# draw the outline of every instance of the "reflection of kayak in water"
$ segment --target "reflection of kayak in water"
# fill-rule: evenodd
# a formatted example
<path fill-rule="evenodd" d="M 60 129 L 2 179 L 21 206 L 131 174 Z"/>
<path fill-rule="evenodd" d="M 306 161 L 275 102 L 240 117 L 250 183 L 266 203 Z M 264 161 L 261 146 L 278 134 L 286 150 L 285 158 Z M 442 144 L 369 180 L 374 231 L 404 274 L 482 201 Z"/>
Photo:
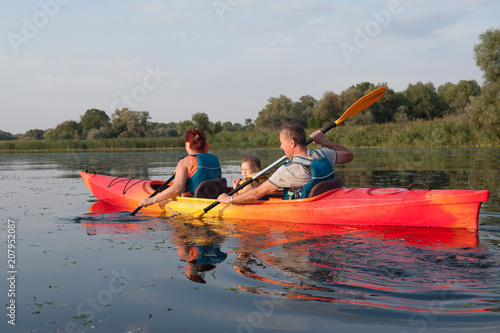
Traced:
<path fill-rule="evenodd" d="M 202 225 L 208 226 L 218 234 L 226 236 L 232 234 L 239 238 L 244 238 L 250 235 L 268 233 L 274 236 L 278 234 L 285 235 L 287 242 L 316 237 L 351 234 L 363 236 L 367 241 L 372 238 L 383 240 L 388 244 L 401 241 L 420 247 L 430 246 L 447 247 L 468 247 L 477 246 L 478 240 L 477 231 L 460 228 L 435 228 L 405 227 L 372 227 L 327 225 L 317 224 L 305 224 L 281 222 L 273 222 L 261 220 L 228 220 L 212 218 L 204 218 Z M 86 220 L 92 223 L 86 223 L 87 227 L 92 227 L 98 233 L 138 233 L 147 232 L 148 230 L 137 216 L 124 222 L 123 218 L 128 218 L 127 214 L 119 214 L 120 223 L 114 224 L 107 222 L 101 223 L 99 218 L 91 218 L 98 215 L 91 215 Z M 99 200 L 88 209 L 94 214 L 110 214 L 123 212 L 123 207 L 115 206 Z M 189 232 L 185 231 L 179 234 L 188 234 L 190 239 L 199 244 L 204 244 L 202 235 L 196 231 Z M 186 229 L 188 224 L 184 224 L 182 228 Z M 170 221 L 176 226 L 175 219 Z M 196 218 L 190 221 L 197 222 Z M 114 220 L 112 214 L 110 220 Z"/>
<path fill-rule="evenodd" d="M 207 212 L 205 216 L 240 219 L 249 219 L 301 223 L 311 223 L 349 225 L 405 226 L 428 227 L 465 228 L 477 229 L 478 215 L 481 203 L 488 200 L 489 191 L 457 190 L 410 190 L 399 188 L 335 188 L 312 198 L 293 200 L 285 200 L 273 196 L 269 200 L 243 205 L 230 205 L 220 204 Z M 116 206 L 132 210 L 136 208 L 141 200 L 150 196 L 164 182 L 157 180 L 142 180 L 112 177 L 81 172 L 81 176 L 87 186 L 96 198 Z M 143 208 L 142 211 L 170 213 L 198 214 L 215 201 L 211 199 L 177 197 L 177 198 Z"/>
<path fill-rule="evenodd" d="M 477 232 L 464 229 L 430 228 L 332 227 L 327 230 L 304 225 L 266 222 L 267 228 L 261 223 L 253 224 L 249 222 L 235 225 L 235 233 L 241 240 L 240 254 L 234 264 L 234 270 L 245 277 L 259 282 L 239 283 L 238 290 L 247 292 L 307 301 L 319 301 L 360 305 L 364 306 L 422 312 L 453 313 L 488 311 L 498 309 L 494 295 L 498 285 L 498 264 L 495 258 L 479 245 Z"/>
<path fill-rule="evenodd" d="M 127 223 L 130 234 L 136 231 L 139 238 L 159 237 L 165 242 L 176 245 L 179 258 L 184 262 L 186 277 L 197 283 L 212 283 L 204 279 L 218 265 L 223 273 L 229 263 L 240 277 L 234 278 L 224 273 L 227 290 L 237 289 L 238 291 L 264 295 L 269 298 L 338 303 L 377 309 L 393 309 L 426 315 L 430 313 L 457 313 L 482 312 L 498 309 L 498 263 L 495 257 L 478 243 L 478 232 L 465 229 L 403 227 L 362 227 L 285 223 L 254 220 L 231 220 L 204 218 L 203 222 L 172 218 L 149 218 L 145 221 L 139 218 L 134 228 L 133 223 Z M 117 223 L 81 223 L 96 233 L 124 233 L 124 228 Z"/>
<path fill-rule="evenodd" d="M 205 283 L 205 273 L 214 269 L 227 258 L 227 254 L 222 251 L 220 247 L 226 236 L 232 233 L 232 229 L 201 223 L 190 223 L 182 220 L 147 217 L 132 217 L 128 214 L 123 214 L 119 207 L 113 206 L 102 202 L 98 202 L 93 205 L 95 214 L 81 217 L 77 220 L 83 227 L 89 236 L 94 236 L 99 234 L 112 235 L 118 235 L 119 239 L 125 239 L 130 238 L 141 239 L 160 234 L 162 246 L 163 248 L 167 239 L 175 246 L 179 259 L 185 263 L 185 274 L 188 279 L 197 283 Z"/>

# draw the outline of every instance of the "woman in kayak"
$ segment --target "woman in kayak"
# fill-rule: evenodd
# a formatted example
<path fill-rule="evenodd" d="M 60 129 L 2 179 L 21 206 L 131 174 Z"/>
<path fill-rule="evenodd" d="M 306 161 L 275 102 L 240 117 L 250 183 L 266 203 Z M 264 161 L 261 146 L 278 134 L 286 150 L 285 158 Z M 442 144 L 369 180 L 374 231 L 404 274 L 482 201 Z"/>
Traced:
<path fill-rule="evenodd" d="M 177 165 L 175 172 L 175 179 L 172 185 L 152 198 L 146 198 L 140 202 L 139 206 L 148 206 L 180 195 L 185 196 L 193 196 L 196 189 L 199 184 L 204 181 L 219 178 L 222 176 L 220 164 L 218 158 L 214 155 L 207 153 L 208 149 L 205 134 L 199 129 L 194 129 L 187 132 L 185 138 L 185 147 L 188 155 L 180 160 Z"/>

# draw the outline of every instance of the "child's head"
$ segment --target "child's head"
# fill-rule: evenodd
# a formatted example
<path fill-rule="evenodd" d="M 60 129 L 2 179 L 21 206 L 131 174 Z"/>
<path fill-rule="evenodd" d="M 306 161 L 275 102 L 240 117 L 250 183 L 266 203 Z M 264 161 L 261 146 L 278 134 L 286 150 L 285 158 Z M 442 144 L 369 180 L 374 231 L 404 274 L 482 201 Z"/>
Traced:
<path fill-rule="evenodd" d="M 244 157 L 240 165 L 241 167 L 242 176 L 246 178 L 247 177 L 251 174 L 261 171 L 261 165 L 260 158 L 256 156 L 249 155 Z"/>

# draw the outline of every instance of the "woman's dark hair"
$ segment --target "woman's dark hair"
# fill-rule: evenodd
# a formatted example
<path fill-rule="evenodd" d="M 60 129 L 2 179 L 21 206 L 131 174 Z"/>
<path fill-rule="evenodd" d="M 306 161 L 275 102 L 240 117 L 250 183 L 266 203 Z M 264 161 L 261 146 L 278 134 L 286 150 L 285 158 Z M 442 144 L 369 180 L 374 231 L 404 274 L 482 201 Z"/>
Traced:
<path fill-rule="evenodd" d="M 201 151 L 203 152 L 207 143 L 206 140 L 205 134 L 200 129 L 196 128 L 197 129 L 190 130 L 186 133 L 185 140 L 185 142 L 189 142 L 190 144 L 190 148 L 193 150 L 197 151 Z"/>

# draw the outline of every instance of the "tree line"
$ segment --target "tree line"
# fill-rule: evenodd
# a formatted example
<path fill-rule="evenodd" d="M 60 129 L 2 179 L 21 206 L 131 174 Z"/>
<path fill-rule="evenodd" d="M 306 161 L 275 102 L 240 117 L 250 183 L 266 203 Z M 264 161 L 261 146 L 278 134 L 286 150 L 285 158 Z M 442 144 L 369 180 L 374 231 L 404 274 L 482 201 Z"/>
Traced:
<path fill-rule="evenodd" d="M 472 122 L 476 127 L 492 131 L 499 137 L 500 113 L 500 29 L 490 29 L 480 35 L 481 43 L 475 45 L 474 50 L 476 63 L 484 73 L 483 87 L 474 80 L 462 80 L 456 84 L 449 82 L 436 88 L 431 82 L 409 84 L 405 91 L 397 92 L 388 87 L 387 83 L 377 83 L 363 82 L 352 86 L 338 94 L 329 90 L 318 100 L 307 94 L 295 101 L 284 95 L 269 98 L 267 104 L 258 114 L 256 120 L 246 119 L 245 124 L 226 122 L 211 122 L 207 114 L 201 112 L 193 114 L 191 119 L 179 122 L 161 123 L 150 121 L 151 117 L 147 111 L 133 111 L 126 108 L 118 109 L 109 117 L 104 110 L 90 109 L 80 116 L 80 121 L 67 120 L 48 130 L 32 129 L 21 135 L 0 131 L 0 140 L 28 139 L 33 140 L 50 140 L 79 139 L 94 140 L 110 138 L 175 137 L 183 136 L 186 131 L 192 128 L 199 128 L 211 135 L 222 132 L 275 130 L 289 122 L 299 123 L 306 128 L 318 128 L 339 118 L 349 106 L 366 94 L 382 86 L 387 89 L 385 95 L 376 103 L 343 124 L 347 126 L 410 122 L 414 120 L 432 120 L 447 117 Z"/>

